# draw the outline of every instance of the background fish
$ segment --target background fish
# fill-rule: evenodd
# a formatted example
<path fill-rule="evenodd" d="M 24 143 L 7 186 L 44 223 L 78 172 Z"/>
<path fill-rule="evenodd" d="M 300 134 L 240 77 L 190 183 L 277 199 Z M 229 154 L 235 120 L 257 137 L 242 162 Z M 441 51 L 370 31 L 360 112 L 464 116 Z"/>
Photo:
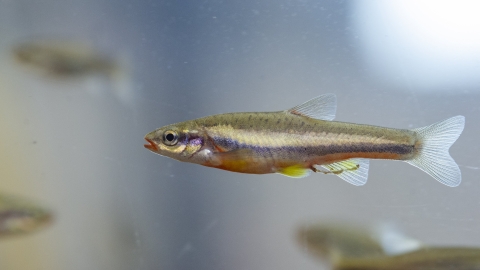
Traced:
<path fill-rule="evenodd" d="M 345 259 L 368 257 L 387 256 L 403 254 L 425 247 L 423 243 L 418 240 L 405 235 L 392 223 L 380 223 L 372 228 L 365 228 L 358 224 L 340 223 L 322 223 L 300 227 L 296 237 L 301 247 L 306 248 L 308 252 L 322 259 L 334 264 L 339 261 Z"/>
<path fill-rule="evenodd" d="M 348 259 L 342 260 L 335 264 L 333 269 L 338 270 L 419 270 L 444 270 L 448 269 L 463 270 L 476 270 L 480 269 L 480 248 L 442 248 L 426 247 L 405 254 L 394 256 L 388 256 Z"/>
<path fill-rule="evenodd" d="M 292 177 L 306 177 L 311 171 L 333 174 L 354 185 L 364 185 L 368 177 L 369 159 L 391 159 L 405 161 L 421 169 L 443 184 L 454 187 L 461 183 L 461 173 L 458 166 L 448 153 L 450 147 L 464 130 L 464 116 L 457 116 L 426 127 L 409 130 L 388 128 L 332 121 L 336 111 L 336 96 L 332 94 L 325 94 L 285 111 L 274 112 L 231 113 L 215 115 L 165 126 L 149 133 L 144 138 L 149 142 L 144 147 L 154 152 L 178 160 L 235 172 L 257 174 L 278 173 Z"/>
<path fill-rule="evenodd" d="M 385 255 L 384 249 L 379 241 L 372 235 L 370 231 L 359 226 L 351 226 L 332 223 L 334 224 L 318 224 L 311 226 L 305 226 L 300 229 L 297 234 L 297 239 L 300 245 L 305 248 L 311 253 L 319 257 L 324 260 L 334 262 L 344 258 L 351 258 L 375 256 L 380 256 Z"/>
<path fill-rule="evenodd" d="M 52 221 L 52 214 L 47 210 L 27 200 L 15 196 L 0 194 L 0 237 L 28 233 L 36 230 L 48 224 Z"/>
<path fill-rule="evenodd" d="M 58 76 L 79 76 L 91 73 L 100 73 L 108 75 L 112 75 L 118 73 L 118 64 L 111 58 L 98 52 L 91 47 L 77 42 L 72 42 L 57 40 L 36 40 L 19 44 L 13 48 L 12 52 L 16 60 L 23 65 L 33 67 L 48 74 Z"/>
<path fill-rule="evenodd" d="M 449 269 L 476 270 L 480 269 L 480 248 L 454 247 L 431 247 L 423 245 L 420 241 L 403 235 L 391 224 L 381 224 L 370 229 L 366 229 L 356 225 L 334 224 L 319 224 L 301 228 L 297 234 L 297 238 L 301 246 L 306 248 L 312 254 L 330 263 L 333 269 L 340 270 L 385 270 L 416 269 L 420 270 Z M 394 247 L 396 254 L 392 253 L 392 247 Z"/>

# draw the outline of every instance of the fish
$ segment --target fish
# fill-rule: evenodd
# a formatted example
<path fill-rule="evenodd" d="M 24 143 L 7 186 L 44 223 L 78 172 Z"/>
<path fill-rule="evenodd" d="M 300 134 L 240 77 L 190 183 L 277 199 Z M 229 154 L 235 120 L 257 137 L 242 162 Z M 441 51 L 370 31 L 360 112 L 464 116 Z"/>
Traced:
<path fill-rule="evenodd" d="M 392 223 L 382 222 L 372 228 L 365 228 L 357 224 L 348 223 L 320 223 L 312 225 L 305 225 L 299 228 L 296 236 L 298 243 L 310 253 L 333 264 L 344 259 L 397 255 L 410 252 L 426 246 L 419 240 L 406 236 Z"/>
<path fill-rule="evenodd" d="M 351 123 L 334 121 L 336 110 L 336 96 L 332 94 L 324 94 L 288 110 L 273 112 L 252 112 L 219 114 L 173 124 L 159 128 L 145 135 L 145 139 L 148 143 L 143 146 L 154 153 L 178 160 L 239 173 L 260 174 L 278 173 L 287 176 L 297 178 L 306 177 L 312 172 L 336 175 L 351 184 L 358 186 L 364 185 L 368 180 L 369 159 L 380 159 L 401 160 L 419 168 L 441 183 L 451 187 L 457 187 L 461 182 L 461 171 L 449 153 L 449 149 L 463 131 L 466 117 L 459 115 L 425 127 L 410 129 L 398 129 Z"/>
<path fill-rule="evenodd" d="M 405 270 L 403 269 L 415 270 L 480 270 L 480 248 L 454 247 L 426 247 L 404 254 L 393 256 L 387 256 L 371 257 L 344 259 L 337 262 L 333 265 L 333 269 L 338 270 Z"/>
<path fill-rule="evenodd" d="M 309 252 L 328 262 L 333 270 L 399 270 L 403 269 L 420 270 L 439 270 L 446 269 L 473 270 L 480 270 L 480 248 L 466 247 L 434 247 L 425 245 L 418 240 L 402 235 L 390 225 L 381 227 L 378 235 L 357 225 L 334 224 L 317 224 L 313 226 L 301 227 L 297 234 L 297 239 L 302 247 L 306 248 Z M 402 252 L 397 248 L 393 255 L 390 250 L 391 246 L 403 247 Z M 412 242 L 417 243 L 412 250 Z M 384 240 L 391 242 L 385 245 Z M 397 235 L 392 239 L 391 234 Z"/>
<path fill-rule="evenodd" d="M 59 77 L 76 77 L 93 73 L 112 75 L 117 71 L 118 67 L 114 59 L 108 57 L 98 52 L 92 48 L 84 44 L 77 42 L 58 40 L 35 40 L 18 44 L 12 49 L 13 55 L 17 62 L 23 65 L 33 67 L 47 74 Z"/>
<path fill-rule="evenodd" d="M 53 214 L 48 210 L 26 199 L 20 197 L 4 194 L 0 194 L 0 237 L 4 237 L 29 233 L 37 230 L 51 223 L 53 219 Z"/>
<path fill-rule="evenodd" d="M 324 260 L 335 262 L 345 258 L 356 258 L 376 256 L 382 256 L 386 255 L 383 247 L 379 241 L 375 238 L 371 232 L 358 226 L 351 226 L 335 224 L 318 224 L 311 226 L 304 226 L 299 229 L 296 237 L 300 245 L 305 248 L 311 253 Z"/>

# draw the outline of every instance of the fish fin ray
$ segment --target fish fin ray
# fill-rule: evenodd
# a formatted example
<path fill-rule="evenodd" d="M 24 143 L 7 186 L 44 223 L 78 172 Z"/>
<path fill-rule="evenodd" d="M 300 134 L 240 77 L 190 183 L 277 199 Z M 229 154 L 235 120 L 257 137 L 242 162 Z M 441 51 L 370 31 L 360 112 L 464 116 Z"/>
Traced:
<path fill-rule="evenodd" d="M 320 165 L 323 168 L 329 171 L 327 173 L 332 173 L 338 176 L 342 179 L 351 184 L 358 186 L 364 185 L 367 181 L 368 177 L 369 163 L 369 159 L 353 158 L 355 159 L 350 159 L 329 164 Z"/>
<path fill-rule="evenodd" d="M 461 172 L 458 166 L 449 153 L 449 149 L 461 134 L 464 128 L 465 120 L 465 116 L 456 116 L 445 120 L 425 127 L 413 129 L 412 130 L 418 134 L 421 144 L 414 158 L 406 161 L 408 163 L 422 170 L 441 183 L 451 187 L 457 187 L 461 182 Z"/>
<path fill-rule="evenodd" d="M 293 165 L 279 170 L 278 173 L 289 177 L 296 178 L 303 178 L 309 176 L 311 172 L 311 170 L 300 165 Z"/>
<path fill-rule="evenodd" d="M 335 117 L 337 104 L 336 103 L 336 95 L 331 93 L 327 94 L 324 94 L 307 101 L 286 111 L 293 114 L 300 115 L 316 119 L 323 120 L 332 121 Z"/>

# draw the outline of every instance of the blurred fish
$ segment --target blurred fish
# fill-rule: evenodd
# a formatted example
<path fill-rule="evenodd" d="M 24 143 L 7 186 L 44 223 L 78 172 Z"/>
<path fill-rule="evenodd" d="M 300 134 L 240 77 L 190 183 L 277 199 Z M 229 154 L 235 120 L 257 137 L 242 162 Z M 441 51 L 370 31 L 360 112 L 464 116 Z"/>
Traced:
<path fill-rule="evenodd" d="M 423 243 L 417 239 L 407 236 L 403 234 L 396 224 L 389 222 L 381 222 L 376 225 L 372 230 L 372 235 L 381 245 L 386 255 L 397 255 L 405 253 L 425 247 L 424 243 Z"/>
<path fill-rule="evenodd" d="M 369 229 L 363 228 L 358 225 L 349 225 L 341 223 L 337 223 L 323 224 L 323 223 L 302 227 L 298 230 L 297 239 L 300 245 L 305 248 L 311 253 L 323 259 L 332 263 L 345 259 L 368 257 L 396 255 L 407 253 L 424 247 L 423 243 L 418 240 L 407 236 L 401 233 L 397 227 L 390 223 L 381 223 Z"/>
<path fill-rule="evenodd" d="M 51 222 L 52 218 L 52 214 L 48 211 L 35 204 L 21 198 L 4 194 L 0 194 L 0 237 L 28 233 L 42 227 Z"/>
<path fill-rule="evenodd" d="M 313 226 L 303 227 L 297 232 L 297 239 L 302 247 L 306 247 L 309 252 L 314 254 L 322 259 L 327 260 L 333 263 L 344 258 L 353 258 L 373 256 L 381 256 L 385 255 L 383 247 L 369 231 L 358 226 L 350 226 L 338 224 L 318 224 Z"/>
<path fill-rule="evenodd" d="M 19 64 L 25 67 L 29 67 L 50 78 L 57 79 L 67 79 L 80 78 L 84 79 L 91 75 L 99 75 L 96 79 L 105 77 L 107 80 L 88 81 L 87 88 L 92 94 L 96 94 L 100 93 L 106 89 L 111 89 L 113 94 L 125 105 L 132 106 L 134 98 L 134 94 L 126 55 L 120 56 L 113 58 L 106 55 L 85 44 L 78 42 L 55 40 L 33 40 L 35 41 L 26 42 L 19 44 L 12 49 L 13 56 Z"/>
<path fill-rule="evenodd" d="M 79 76 L 91 73 L 100 73 L 108 75 L 113 75 L 118 68 L 116 62 L 112 59 L 96 51 L 92 48 L 83 44 L 56 40 L 38 40 L 17 45 L 13 50 L 13 54 L 16 60 L 20 63 L 27 66 L 33 67 L 48 74 L 64 77 L 68 77 Z"/>
<path fill-rule="evenodd" d="M 363 258 L 357 258 L 340 260 L 334 265 L 333 269 L 338 270 L 418 270 L 480 270 L 480 248 L 440 248 L 426 247 L 415 251 L 400 255 L 394 256 L 367 257 Z"/>
<path fill-rule="evenodd" d="M 389 128 L 332 121 L 336 111 L 336 96 L 332 94 L 325 94 L 285 111 L 273 112 L 231 113 L 210 116 L 193 120 L 165 126 L 149 133 L 144 138 L 149 143 L 144 146 L 153 152 L 178 160 L 235 172 L 257 174 L 278 173 L 292 177 L 306 177 L 311 171 L 333 174 L 354 185 L 364 185 L 368 177 L 369 159 L 391 159 L 405 161 L 421 169 L 443 184 L 454 187 L 461 183 L 461 173 L 458 166 L 450 156 L 448 150 L 463 131 L 465 120 L 463 116 L 457 116 L 429 126 L 410 130 Z"/>

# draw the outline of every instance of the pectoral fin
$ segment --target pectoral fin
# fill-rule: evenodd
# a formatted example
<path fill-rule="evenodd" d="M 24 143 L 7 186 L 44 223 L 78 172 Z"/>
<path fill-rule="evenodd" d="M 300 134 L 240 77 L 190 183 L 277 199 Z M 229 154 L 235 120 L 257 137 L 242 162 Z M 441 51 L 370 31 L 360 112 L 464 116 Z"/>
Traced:
<path fill-rule="evenodd" d="M 301 178 L 306 177 L 311 174 L 311 170 L 300 165 L 295 165 L 284 168 L 283 168 L 277 172 L 279 173 L 286 176 L 294 178 Z"/>
<path fill-rule="evenodd" d="M 323 173 L 332 173 L 351 184 L 358 186 L 364 185 L 367 181 L 368 177 L 369 161 L 368 159 L 350 159 L 334 163 L 321 165 L 321 167 L 328 171 Z"/>

